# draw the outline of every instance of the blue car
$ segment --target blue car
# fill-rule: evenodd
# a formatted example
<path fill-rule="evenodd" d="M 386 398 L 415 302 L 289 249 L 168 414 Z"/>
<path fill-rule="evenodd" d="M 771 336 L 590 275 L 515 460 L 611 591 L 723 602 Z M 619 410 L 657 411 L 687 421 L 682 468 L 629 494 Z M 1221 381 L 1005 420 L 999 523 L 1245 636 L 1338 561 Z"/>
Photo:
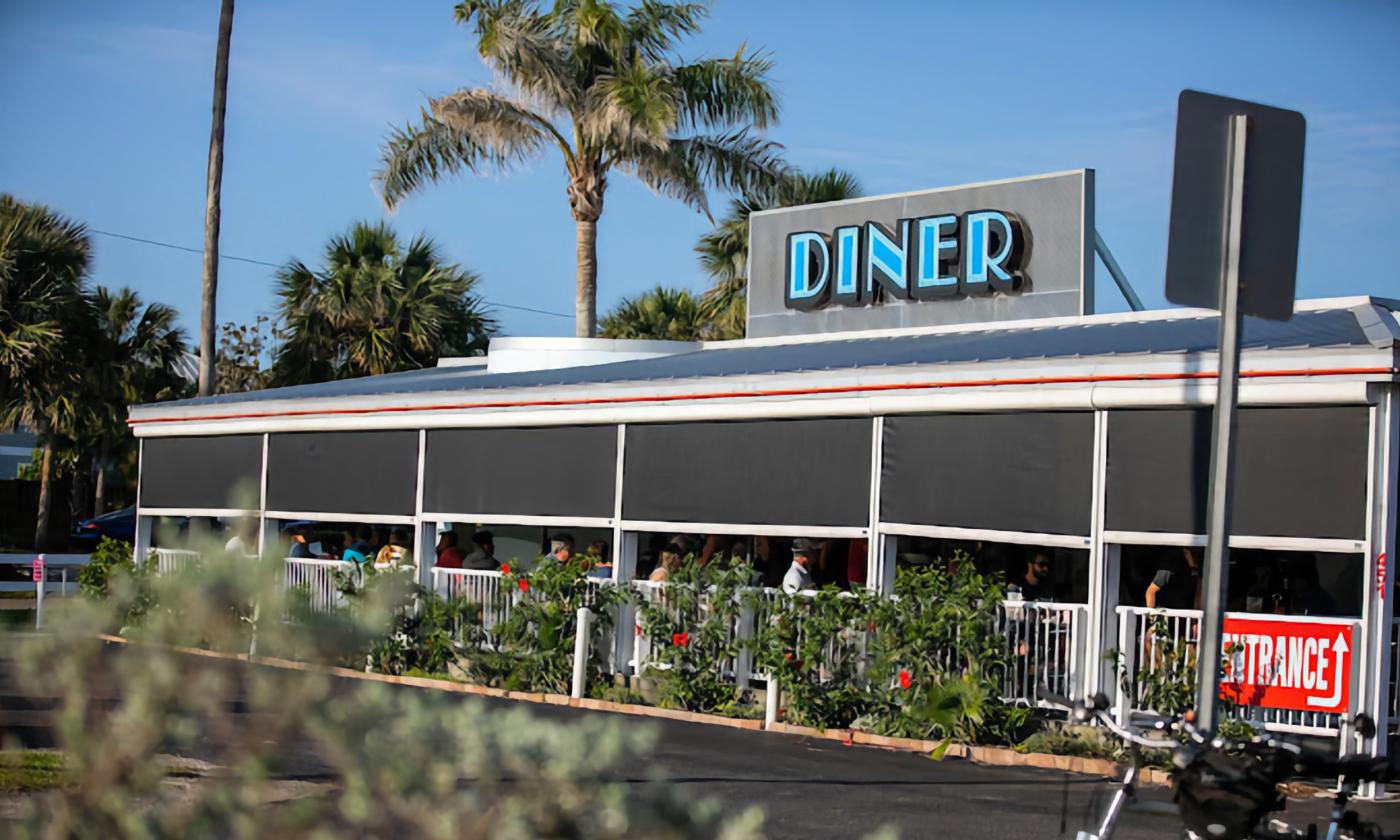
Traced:
<path fill-rule="evenodd" d="M 75 525 L 70 533 L 70 548 L 77 553 L 90 553 L 104 536 L 129 542 L 134 542 L 136 520 L 135 507 L 129 507 L 84 520 Z"/>

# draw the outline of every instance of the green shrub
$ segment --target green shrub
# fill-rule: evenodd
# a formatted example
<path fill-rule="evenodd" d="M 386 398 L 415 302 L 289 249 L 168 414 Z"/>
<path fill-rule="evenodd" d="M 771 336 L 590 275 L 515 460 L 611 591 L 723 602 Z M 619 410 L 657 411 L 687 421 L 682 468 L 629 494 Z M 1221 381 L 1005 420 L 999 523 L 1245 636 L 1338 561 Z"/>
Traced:
<path fill-rule="evenodd" d="M 132 544 L 107 537 L 103 537 L 91 554 L 87 563 L 81 567 L 77 577 L 80 590 L 86 596 L 94 598 L 106 598 L 112 576 L 118 572 L 133 573 L 137 570 L 133 558 L 133 549 Z"/>
<path fill-rule="evenodd" d="M 737 661 L 751 644 L 736 632 L 743 618 L 752 616 L 758 600 L 757 591 L 748 585 L 753 569 L 739 558 L 712 557 L 708 563 L 697 563 L 693 556 L 685 558 L 664 586 L 650 590 L 650 598 L 634 593 L 640 623 L 650 646 L 645 675 L 656 687 L 659 706 L 699 712 L 729 712 L 744 706 L 746 697 L 725 669 Z"/>
<path fill-rule="evenodd" d="M 611 652 L 613 616 L 626 594 L 622 588 L 587 578 L 587 568 L 581 563 L 561 563 L 542 557 L 531 572 L 508 571 L 503 577 L 499 599 L 511 601 L 506 619 L 492 628 L 490 643 L 483 638 L 471 645 L 470 674 L 481 682 L 514 690 L 569 694 L 573 675 L 573 652 L 577 628 L 577 611 L 586 605 L 593 613 L 586 682 L 590 686 L 602 680 Z"/>

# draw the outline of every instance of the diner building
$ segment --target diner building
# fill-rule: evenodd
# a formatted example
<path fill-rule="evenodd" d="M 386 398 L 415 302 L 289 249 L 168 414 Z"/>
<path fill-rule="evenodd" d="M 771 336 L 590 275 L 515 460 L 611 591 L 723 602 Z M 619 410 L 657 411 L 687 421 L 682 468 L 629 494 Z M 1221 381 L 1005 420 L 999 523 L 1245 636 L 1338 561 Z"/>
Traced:
<path fill-rule="evenodd" d="M 897 568 L 965 553 L 984 571 L 1017 582 L 1035 562 L 1042 571 L 1035 598 L 1062 613 L 1068 690 L 1115 693 L 1118 681 L 1103 653 L 1140 645 L 1149 589 L 1164 568 L 1188 574 L 1203 545 L 1218 324 L 1214 311 L 1179 309 L 1093 314 L 1093 172 L 1087 171 L 755 214 L 748 339 L 693 343 L 583 339 L 496 338 L 484 359 L 445 360 L 434 369 L 133 407 L 129 422 L 141 442 L 137 554 L 147 552 L 159 517 L 241 517 L 258 521 L 264 546 L 290 521 L 365 523 L 409 529 L 424 550 L 443 526 L 494 531 L 498 557 L 535 555 L 557 531 L 609 543 L 616 581 L 646 575 L 665 542 L 684 534 L 696 553 L 737 551 L 755 563 L 755 582 L 775 586 L 790 561 L 792 539 L 820 541 L 816 583 L 891 591 Z M 1392 731 L 1397 723 L 1394 556 L 1396 536 L 1399 301 L 1356 297 L 1298 301 L 1291 321 L 1246 320 L 1243 334 L 1229 589 L 1232 612 L 1315 618 L 1355 630 L 1345 710 L 1273 710 L 1263 718 L 1276 727 L 1313 732 L 1343 732 L 1348 713 L 1366 710 Z M 1191 611 L 1194 598 L 1158 588 L 1157 609 Z M 414 551 L 423 583 L 431 582 L 432 553 Z"/>

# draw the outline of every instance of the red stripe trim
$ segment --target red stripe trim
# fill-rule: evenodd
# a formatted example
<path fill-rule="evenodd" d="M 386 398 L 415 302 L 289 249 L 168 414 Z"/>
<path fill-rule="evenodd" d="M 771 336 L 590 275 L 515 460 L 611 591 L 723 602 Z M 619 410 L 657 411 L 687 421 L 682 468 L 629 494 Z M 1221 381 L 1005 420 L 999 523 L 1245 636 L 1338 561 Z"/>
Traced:
<path fill-rule="evenodd" d="M 323 415 L 359 415 L 429 411 L 649 403 L 738 398 L 797 396 L 952 388 L 1149 381 L 1173 381 L 1215 379 L 1217 372 L 1201 372 L 1116 374 L 1108 375 L 1009 378 L 974 380 L 950 380 L 922 382 L 695 393 L 606 397 L 586 397 L 546 400 L 469 402 L 403 406 L 361 407 L 230 413 L 183 417 L 164 417 L 127 420 L 129 426 L 153 423 L 187 422 Z M 1400 375 L 1400 369 L 1387 367 L 1354 368 L 1241 371 L 1241 378 L 1312 377 L 1350 375 Z"/>

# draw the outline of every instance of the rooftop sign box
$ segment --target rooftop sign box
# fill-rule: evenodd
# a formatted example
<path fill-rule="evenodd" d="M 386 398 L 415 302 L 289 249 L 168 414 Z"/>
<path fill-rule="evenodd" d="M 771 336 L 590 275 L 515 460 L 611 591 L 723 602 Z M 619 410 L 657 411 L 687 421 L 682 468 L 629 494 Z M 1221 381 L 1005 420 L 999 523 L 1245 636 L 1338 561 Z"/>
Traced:
<path fill-rule="evenodd" d="M 759 212 L 751 215 L 747 334 L 749 338 L 907 327 L 916 327 L 1089 314 L 1093 310 L 1094 174 L 1090 169 L 1041 176 Z"/>

